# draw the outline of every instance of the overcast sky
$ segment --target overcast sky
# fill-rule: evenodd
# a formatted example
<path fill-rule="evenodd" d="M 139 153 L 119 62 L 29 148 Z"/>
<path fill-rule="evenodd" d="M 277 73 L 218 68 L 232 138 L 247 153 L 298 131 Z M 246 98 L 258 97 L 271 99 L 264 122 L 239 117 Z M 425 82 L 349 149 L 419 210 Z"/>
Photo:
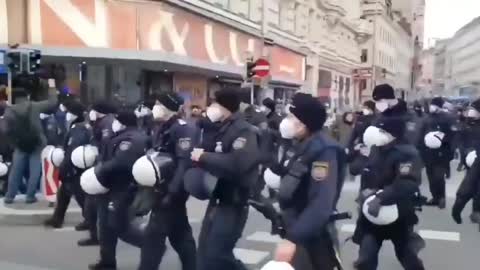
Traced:
<path fill-rule="evenodd" d="M 426 0 L 425 45 L 433 45 L 432 38 L 446 38 L 450 37 L 461 27 L 480 15 L 480 0 Z"/>

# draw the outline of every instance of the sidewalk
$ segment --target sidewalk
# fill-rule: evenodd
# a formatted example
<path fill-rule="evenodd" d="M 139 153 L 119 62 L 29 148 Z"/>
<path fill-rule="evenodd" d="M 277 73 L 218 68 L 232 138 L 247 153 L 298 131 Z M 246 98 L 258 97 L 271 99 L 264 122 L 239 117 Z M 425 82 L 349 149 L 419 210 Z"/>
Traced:
<path fill-rule="evenodd" d="M 47 206 L 50 204 L 38 193 L 37 197 L 39 201 L 33 204 L 25 204 L 25 195 L 19 195 L 15 198 L 15 202 L 12 204 L 5 205 L 2 197 L 0 200 L 0 225 L 42 225 L 45 220 L 53 213 L 54 209 L 55 208 Z M 66 218 L 71 218 L 72 216 L 80 218 L 82 212 L 73 199 L 69 207 Z"/>

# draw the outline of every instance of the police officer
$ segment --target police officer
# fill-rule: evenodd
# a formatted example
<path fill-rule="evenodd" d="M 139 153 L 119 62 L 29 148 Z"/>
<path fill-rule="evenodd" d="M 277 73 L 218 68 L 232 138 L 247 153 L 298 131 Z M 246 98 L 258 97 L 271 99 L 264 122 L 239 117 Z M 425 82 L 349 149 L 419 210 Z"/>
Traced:
<path fill-rule="evenodd" d="M 40 117 L 43 131 L 45 135 L 47 141 L 47 145 L 57 146 L 61 145 L 63 141 L 61 135 L 62 135 L 61 130 L 61 125 L 65 123 L 64 121 L 62 122 L 57 121 L 56 115 L 59 108 L 55 107 L 50 109 L 44 113 L 40 113 Z M 62 103 L 59 107 L 65 107 Z"/>
<path fill-rule="evenodd" d="M 157 98 L 157 102 L 152 111 L 155 123 L 154 132 L 151 138 L 152 148 L 157 151 L 170 154 L 174 157 L 176 166 L 174 175 L 171 179 L 167 179 L 168 188 L 155 188 L 155 200 L 149 222 L 146 228 L 144 241 L 141 251 L 141 258 L 139 270 L 157 270 L 160 264 L 166 248 L 167 236 L 172 246 L 178 254 L 184 270 L 195 270 L 196 255 L 195 242 L 188 219 L 186 205 L 188 196 L 183 187 L 183 177 L 186 170 L 191 166 L 190 153 L 197 144 L 199 133 L 195 126 L 187 124 L 179 115 L 184 101 L 177 93 L 162 93 Z"/>
<path fill-rule="evenodd" d="M 250 126 L 242 117 L 239 111 L 240 103 L 239 95 L 236 89 L 226 88 L 215 93 L 215 101 L 207 110 L 207 116 L 213 122 L 221 122 L 221 127 L 216 137 L 219 146 L 215 152 L 207 152 L 202 149 L 195 149 L 191 154 L 191 158 L 201 168 L 218 177 L 218 182 L 214 190 L 207 209 L 199 238 L 198 251 L 198 270 L 247 269 L 244 265 L 234 257 L 233 250 L 243 231 L 248 217 L 248 201 L 251 190 L 258 178 L 259 163 L 258 158 L 258 147 L 257 136 Z"/>
<path fill-rule="evenodd" d="M 457 191 L 455 201 L 451 213 L 454 221 L 458 224 L 462 224 L 462 212 L 468 202 L 473 199 L 480 193 L 480 186 L 479 182 L 480 176 L 480 160 L 476 157 L 472 162 L 472 163 Z"/>
<path fill-rule="evenodd" d="M 153 125 L 153 118 L 151 109 L 152 109 L 155 104 L 155 100 L 154 96 L 150 96 L 135 109 L 135 114 L 137 117 L 138 127 L 143 130 L 146 134 L 150 135 L 152 131 Z"/>
<path fill-rule="evenodd" d="M 360 246 L 358 259 L 355 264 L 356 268 L 360 270 L 373 270 L 377 268 L 378 262 L 378 253 L 384 240 L 391 240 L 394 244 L 396 255 L 403 267 L 408 270 L 424 269 L 423 265 L 417 254 L 418 250 L 412 247 L 415 242 L 413 226 L 418 223 L 418 218 L 415 213 L 416 205 L 421 179 L 421 161 L 417 150 L 403 138 L 405 130 L 405 123 L 401 117 L 381 117 L 374 126 L 369 127 L 364 134 L 364 142 L 368 145 L 376 147 L 378 151 L 372 154 L 362 176 L 368 178 L 362 191 L 362 195 L 359 200 L 362 209 L 353 238 L 354 242 Z M 390 215 L 383 215 L 386 211 Z"/>
<path fill-rule="evenodd" d="M 3 106 L 3 104 L 0 104 L 0 163 L 6 165 L 7 172 L 6 170 L 3 175 L 0 176 L 0 196 L 4 196 L 5 192 L 7 191 L 8 173 L 9 167 L 12 161 L 13 153 L 14 150 L 12 145 L 8 136 L 7 129 L 8 128 L 7 121 L 4 117 L 6 106 Z"/>
<path fill-rule="evenodd" d="M 78 205 L 83 209 L 85 197 L 85 194 L 80 186 L 80 176 L 83 171 L 77 168 L 72 164 L 71 157 L 72 153 L 77 147 L 88 144 L 91 139 L 91 126 L 86 122 L 84 117 L 85 107 L 77 101 L 73 101 L 73 100 L 64 104 L 66 111 L 66 125 L 68 129 L 63 145 L 65 157 L 60 167 L 59 172 L 60 179 L 62 183 L 57 193 L 57 203 L 52 217 L 48 219 L 45 223 L 46 226 L 57 228 L 62 226 L 66 212 L 72 196 L 74 197 Z M 76 230 L 85 230 L 89 228 L 86 220 L 75 227 Z"/>
<path fill-rule="evenodd" d="M 406 102 L 400 99 L 396 99 L 394 90 L 392 86 L 388 84 L 382 84 L 376 86 L 373 91 L 372 97 L 375 102 L 375 106 L 378 112 L 385 116 L 404 116 L 407 112 L 407 107 Z"/>
<path fill-rule="evenodd" d="M 476 157 L 477 150 L 480 146 L 480 99 L 478 99 L 472 102 L 470 107 L 466 111 L 466 118 L 460 132 L 459 131 L 458 138 L 459 148 L 461 152 L 460 156 L 462 157 L 460 162 L 465 165 L 468 170 Z M 472 209 L 472 213 L 470 219 L 475 223 L 480 223 L 480 193 L 477 193 L 473 199 Z"/>
<path fill-rule="evenodd" d="M 431 193 L 432 197 L 426 204 L 432 206 L 437 206 L 442 209 L 445 208 L 445 180 L 447 172 L 447 167 L 450 167 L 450 162 L 453 158 L 453 151 L 452 144 L 457 128 L 454 119 L 449 115 L 441 110 L 444 100 L 440 97 L 434 97 L 431 101 L 429 109 L 429 114 L 425 120 L 421 133 L 424 140 L 420 145 L 420 149 L 423 161 L 425 165 Z"/>
<path fill-rule="evenodd" d="M 105 161 L 106 153 L 106 147 L 109 141 L 114 134 L 112 130 L 112 124 L 115 119 L 114 114 L 116 113 L 117 109 L 115 105 L 107 100 L 101 100 L 94 103 L 89 113 L 89 119 L 92 123 L 93 130 L 92 145 L 97 147 L 99 154 L 97 160 L 99 162 Z M 99 244 L 98 240 L 97 231 L 102 231 L 97 229 L 97 199 L 95 195 L 87 195 L 85 199 L 85 214 L 89 224 L 89 229 L 90 237 L 82 240 L 77 241 L 79 246 L 86 246 L 97 245 Z"/>
<path fill-rule="evenodd" d="M 133 201 L 135 194 L 135 190 L 132 169 L 133 165 L 137 159 L 144 155 L 147 145 L 148 138 L 142 131 L 137 128 L 137 119 L 133 111 L 126 109 L 122 109 L 118 114 L 112 124 L 111 130 L 114 134 L 107 143 L 102 162 L 95 167 L 88 170 L 82 174 L 82 188 L 88 193 L 93 195 L 102 194 L 98 199 L 97 203 L 100 241 L 100 260 L 96 263 L 88 266 L 90 270 L 97 270 L 116 269 L 116 246 L 119 237 L 126 242 L 135 246 L 140 247 L 143 240 L 143 232 L 138 228 L 134 228 L 131 224 L 131 219 L 129 215 L 129 207 Z"/>
<path fill-rule="evenodd" d="M 331 215 L 335 212 L 337 203 L 342 187 L 345 170 L 346 158 L 344 148 L 324 135 L 321 131 L 326 118 L 326 111 L 324 106 L 309 94 L 298 93 L 293 96 L 290 112 L 280 125 L 280 132 L 285 139 L 294 139 L 299 142 L 295 147 L 294 156 L 290 161 L 282 178 L 278 196 L 282 213 L 286 226 L 285 240 L 278 246 L 275 257 L 277 261 L 293 262 L 295 269 L 304 269 L 305 262 L 294 260 L 294 255 L 302 249 L 306 251 L 308 260 L 314 269 L 337 269 L 340 265 L 334 246 L 336 235 L 332 235 L 335 226 L 330 222 Z"/>
<path fill-rule="evenodd" d="M 276 104 L 274 100 L 270 98 L 265 98 L 262 102 L 263 107 L 262 105 L 261 109 L 266 115 L 268 120 L 268 124 L 270 129 L 278 131 L 280 122 L 282 121 L 283 117 L 279 114 L 277 113 L 276 108 Z"/>

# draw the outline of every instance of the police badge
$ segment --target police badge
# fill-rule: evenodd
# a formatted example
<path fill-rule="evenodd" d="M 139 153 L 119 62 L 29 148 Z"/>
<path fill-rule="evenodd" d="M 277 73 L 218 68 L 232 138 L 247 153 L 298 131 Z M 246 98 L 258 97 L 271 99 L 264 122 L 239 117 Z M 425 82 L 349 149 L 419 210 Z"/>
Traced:
<path fill-rule="evenodd" d="M 189 138 L 180 138 L 178 144 L 180 148 L 180 149 L 184 150 L 184 151 L 189 149 L 190 147 L 191 149 L 191 139 Z"/>
<path fill-rule="evenodd" d="M 401 163 L 399 167 L 399 171 L 401 175 L 407 175 L 411 173 L 412 167 L 413 167 L 411 163 Z"/>
<path fill-rule="evenodd" d="M 329 164 L 326 162 L 313 162 L 311 172 L 311 177 L 316 181 L 323 181 L 327 179 L 329 172 Z"/>

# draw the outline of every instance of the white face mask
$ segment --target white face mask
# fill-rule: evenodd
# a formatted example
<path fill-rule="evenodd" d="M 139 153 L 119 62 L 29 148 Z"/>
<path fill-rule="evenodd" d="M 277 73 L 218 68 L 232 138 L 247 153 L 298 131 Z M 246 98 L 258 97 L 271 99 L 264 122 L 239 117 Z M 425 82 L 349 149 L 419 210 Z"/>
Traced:
<path fill-rule="evenodd" d="M 282 137 L 286 139 L 292 139 L 295 137 L 296 133 L 296 128 L 295 123 L 290 119 L 286 118 L 282 120 L 279 126 L 279 130 L 281 134 Z"/>
<path fill-rule="evenodd" d="M 66 115 L 66 121 L 68 122 L 72 122 L 76 120 L 79 117 L 69 112 L 67 112 Z"/>
<path fill-rule="evenodd" d="M 272 111 L 270 109 L 265 106 L 261 106 L 260 109 L 260 110 L 266 114 L 268 114 Z"/>
<path fill-rule="evenodd" d="M 429 108 L 429 112 L 432 113 L 438 112 L 440 108 L 438 106 L 434 105 L 430 105 Z"/>
<path fill-rule="evenodd" d="M 63 112 L 66 112 L 67 111 L 66 107 L 62 104 L 59 105 L 59 110 Z"/>
<path fill-rule="evenodd" d="M 372 113 L 373 112 L 369 109 L 363 109 L 362 111 L 363 115 L 371 115 Z"/>
<path fill-rule="evenodd" d="M 115 119 L 112 124 L 112 130 L 115 134 L 116 133 L 124 129 L 126 127 L 120 123 L 117 119 Z"/>
<path fill-rule="evenodd" d="M 216 106 L 211 106 L 207 108 L 206 114 L 210 121 L 214 122 L 218 122 L 222 119 L 223 115 L 221 109 Z"/>
<path fill-rule="evenodd" d="M 49 115 L 44 113 L 40 113 L 39 117 L 40 117 L 41 120 L 43 120 L 49 117 Z"/>
<path fill-rule="evenodd" d="M 89 112 L 89 119 L 92 121 L 96 121 L 97 119 L 97 115 L 96 111 L 92 110 Z"/>
<path fill-rule="evenodd" d="M 480 112 L 476 111 L 478 110 L 473 109 L 469 109 L 466 114 L 466 117 L 471 118 L 480 118 Z"/>
<path fill-rule="evenodd" d="M 379 101 L 375 103 L 376 110 L 377 109 L 379 112 L 383 112 L 388 109 L 389 105 L 387 101 Z"/>

